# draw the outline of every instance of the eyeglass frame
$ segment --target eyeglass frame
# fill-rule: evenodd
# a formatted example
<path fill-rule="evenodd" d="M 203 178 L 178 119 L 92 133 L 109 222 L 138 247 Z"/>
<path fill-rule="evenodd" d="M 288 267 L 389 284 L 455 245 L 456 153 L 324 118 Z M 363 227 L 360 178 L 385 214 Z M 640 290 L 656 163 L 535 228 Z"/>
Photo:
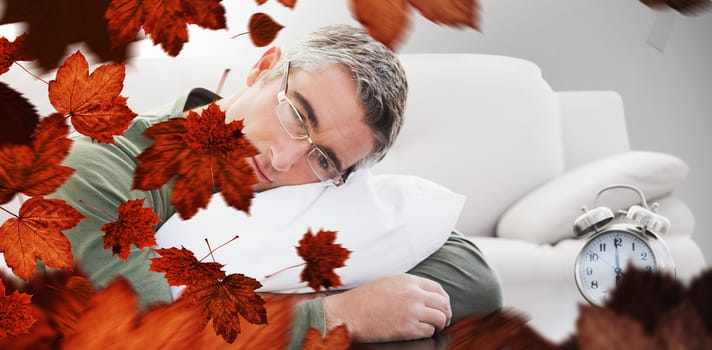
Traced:
<path fill-rule="evenodd" d="M 338 187 L 344 184 L 344 177 L 340 170 L 336 167 L 335 163 L 327 153 L 314 143 L 310 135 L 306 121 L 287 94 L 289 72 L 292 61 L 287 61 L 284 71 L 280 88 L 277 94 L 277 99 L 278 103 L 275 107 L 275 113 L 280 124 L 285 131 L 292 139 L 299 140 L 306 140 L 309 144 L 311 148 L 306 154 L 307 163 L 314 174 L 321 182 L 329 182 Z M 322 178 L 309 160 L 312 153 L 318 152 L 326 161 L 331 169 L 333 169 L 335 176 L 328 178 Z M 291 115 L 297 119 L 298 124 L 294 124 L 300 126 L 303 132 L 302 134 L 296 135 L 291 132 L 283 119 L 283 114 L 278 111 L 282 104 L 287 104 L 293 113 Z"/>

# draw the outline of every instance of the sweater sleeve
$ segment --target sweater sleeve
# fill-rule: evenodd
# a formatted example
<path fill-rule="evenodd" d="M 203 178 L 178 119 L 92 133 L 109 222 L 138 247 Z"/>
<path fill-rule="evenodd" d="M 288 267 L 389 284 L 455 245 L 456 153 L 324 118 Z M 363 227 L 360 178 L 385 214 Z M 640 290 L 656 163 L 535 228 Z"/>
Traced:
<path fill-rule="evenodd" d="M 490 267 L 481 251 L 469 240 L 458 232 L 452 232 L 445 244 L 431 255 L 413 268 L 408 273 L 429 279 L 438 282 L 449 295 L 453 313 L 452 324 L 465 316 L 474 313 L 486 314 L 500 309 L 502 305 L 501 289 L 499 279 L 494 270 Z M 314 328 L 324 335 L 326 331 L 322 298 L 316 298 L 299 304 L 296 308 L 289 349 L 301 349 L 304 336 L 309 329 Z"/>
<path fill-rule="evenodd" d="M 171 183 L 156 190 L 146 192 L 131 190 L 137 155 L 152 143 L 142 134 L 151 125 L 180 115 L 180 107 L 184 102 L 182 98 L 171 108 L 167 108 L 165 112 L 136 117 L 123 136 L 115 137 L 115 144 L 95 142 L 83 135 L 72 135 L 74 141 L 70 152 L 63 164 L 74 169 L 74 174 L 49 197 L 62 199 L 82 213 L 86 218 L 72 229 L 64 232 L 70 241 L 74 258 L 96 288 L 104 287 L 119 275 L 124 276 L 131 284 L 139 296 L 141 307 L 159 301 L 171 301 L 171 294 L 167 283 L 162 274 L 149 271 L 150 259 L 156 255 L 151 249 L 139 249 L 133 246 L 127 262 L 112 254 L 112 249 L 104 249 L 102 225 L 115 220 L 119 205 L 128 200 L 145 198 L 144 207 L 152 207 L 161 220 L 159 226 L 172 215 L 174 210 L 170 202 Z"/>

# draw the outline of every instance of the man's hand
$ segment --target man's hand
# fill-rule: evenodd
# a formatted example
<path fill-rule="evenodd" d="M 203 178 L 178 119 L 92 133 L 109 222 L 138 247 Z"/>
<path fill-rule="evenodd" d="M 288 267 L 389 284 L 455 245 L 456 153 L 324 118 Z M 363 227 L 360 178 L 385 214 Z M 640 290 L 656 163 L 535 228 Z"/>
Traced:
<path fill-rule="evenodd" d="M 376 342 L 419 339 L 429 337 L 449 325 L 452 315 L 449 296 L 437 282 L 405 273 L 384 278 L 339 294 L 330 295 L 324 299 L 324 306 L 327 331 L 341 324 L 346 324 L 351 339 L 358 342 Z"/>

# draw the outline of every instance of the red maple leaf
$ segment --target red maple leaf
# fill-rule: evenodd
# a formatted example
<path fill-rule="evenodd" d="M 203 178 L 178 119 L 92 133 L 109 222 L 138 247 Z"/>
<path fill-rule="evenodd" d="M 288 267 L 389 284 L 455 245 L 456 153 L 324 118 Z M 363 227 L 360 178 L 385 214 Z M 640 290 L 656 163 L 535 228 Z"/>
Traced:
<path fill-rule="evenodd" d="M 214 262 L 201 262 L 195 257 L 193 252 L 183 247 L 179 249 L 173 247 L 171 248 L 165 248 L 156 250 L 160 257 L 150 259 L 151 261 L 150 271 L 165 273 L 165 277 L 169 284 L 173 286 L 186 286 L 201 283 L 200 281 L 207 280 L 211 281 L 225 278 L 226 274 L 221 269 L 224 265 Z"/>
<path fill-rule="evenodd" d="M 252 146 L 241 131 L 243 126 L 242 121 L 235 121 L 225 124 L 225 112 L 216 104 L 212 103 L 201 114 L 191 111 L 185 119 L 177 118 L 153 125 L 145 131 L 144 135 L 153 140 L 154 144 L 143 151 L 137 158 L 139 162 L 134 175 L 133 188 L 146 191 L 156 189 L 164 185 L 175 176 L 175 180 L 171 200 L 181 218 L 186 219 L 194 216 L 198 209 L 206 207 L 213 192 L 218 189 L 222 194 L 227 204 L 239 210 L 248 211 L 253 195 L 252 185 L 257 182 L 254 172 L 245 159 L 257 154 L 257 150 Z"/>
<path fill-rule="evenodd" d="M 73 141 L 67 138 L 69 130 L 61 114 L 53 114 L 41 120 L 28 145 L 7 145 L 0 147 L 0 204 L 8 202 L 18 193 L 23 193 L 30 196 L 38 196 L 50 194 L 58 187 L 75 171 L 71 168 L 60 164 L 68 154 Z"/>
<path fill-rule="evenodd" d="M 107 143 L 114 143 L 113 135 L 122 135 L 136 115 L 126 104 L 126 98 L 119 95 L 122 89 L 125 76 L 125 65 L 112 63 L 103 65 L 95 69 L 90 76 L 88 63 L 83 55 L 78 51 L 67 58 L 57 71 L 56 79 L 49 82 L 49 98 L 51 103 L 58 112 L 71 117 L 71 122 L 77 131 L 96 140 Z"/>
<path fill-rule="evenodd" d="M 322 337 L 321 333 L 314 328 L 310 328 L 308 332 L 306 333 L 302 347 L 303 350 L 338 350 L 342 349 L 345 350 L 350 348 L 351 343 L 346 325 L 340 325 L 327 332 L 326 337 Z"/>
<path fill-rule="evenodd" d="M 145 198 L 142 199 L 130 200 L 121 204 L 118 209 L 118 218 L 115 222 L 107 223 L 102 226 L 102 230 L 106 234 L 103 238 L 104 244 L 104 249 L 112 248 L 113 254 L 118 254 L 121 259 L 127 261 L 130 253 L 130 247 L 132 244 L 141 249 L 154 246 L 156 243 L 154 226 L 161 220 L 154 212 L 152 208 L 143 208 Z"/>
<path fill-rule="evenodd" d="M 264 13 L 256 13 L 251 16 L 248 24 L 250 37 L 253 43 L 258 47 L 262 47 L 268 45 L 273 41 L 280 30 L 284 28 L 283 26 L 275 21 L 268 15 Z"/>
<path fill-rule="evenodd" d="M 414 7 L 425 17 L 432 22 L 454 27 L 468 26 L 480 31 L 480 0 L 474 0 L 350 0 L 350 4 L 353 15 L 366 29 L 370 35 L 390 48 L 395 48 L 402 42 L 405 35 L 410 29 L 411 23 L 410 6 Z"/>
<path fill-rule="evenodd" d="M 116 46 L 128 43 L 136 37 L 142 26 L 145 33 L 150 36 L 156 45 L 160 44 L 164 51 L 173 56 L 177 56 L 188 39 L 188 24 L 195 24 L 204 28 L 216 30 L 226 28 L 225 10 L 219 0 L 112 0 L 105 14 L 108 24 L 112 45 Z"/>
<path fill-rule="evenodd" d="M 4 283 L 0 283 L 0 339 L 10 336 L 22 334 L 27 334 L 32 326 L 35 322 L 35 318 L 31 316 L 30 307 L 31 296 L 26 294 L 15 291 L 10 295 L 6 295 Z"/>
<path fill-rule="evenodd" d="M 91 298 L 86 309 L 80 316 L 76 323 L 75 331 L 66 337 L 62 343 L 62 349 L 137 349 L 141 348 L 150 349 L 193 349 L 198 348 L 199 335 L 203 327 L 199 313 L 193 308 L 186 307 L 181 303 L 175 303 L 153 307 L 143 315 L 139 316 L 138 299 L 136 294 L 126 279 L 119 277 L 107 287 L 99 291 Z"/>
<path fill-rule="evenodd" d="M 104 15 L 111 0 L 5 0 L 5 12 L 0 22 L 2 24 L 25 22 L 27 26 L 27 37 L 24 44 L 24 52 L 31 57 L 38 59 L 40 67 L 47 71 L 51 70 L 57 67 L 65 56 L 69 46 L 76 43 L 83 43 L 102 61 L 124 62 L 128 55 L 128 45 L 110 46 L 107 22 Z"/>
<path fill-rule="evenodd" d="M 25 33 L 15 38 L 16 39 L 12 42 L 4 37 L 0 37 L 0 75 L 8 71 L 12 64 L 17 61 L 29 61 L 35 59 L 24 52 L 24 45 L 27 34 Z"/>
<path fill-rule="evenodd" d="M 286 7 L 288 7 L 292 9 L 294 8 L 296 4 L 296 0 L 279 0 L 277 1 Z M 256 3 L 259 5 L 257 6 L 262 5 L 268 1 L 266 0 L 256 0 Z"/>
<path fill-rule="evenodd" d="M 0 228 L 0 252 L 4 253 L 7 265 L 12 269 L 14 274 L 27 281 L 35 271 L 38 257 L 46 266 L 62 269 L 71 269 L 73 262 L 70 242 L 62 232 L 75 226 L 85 217 L 63 200 L 57 199 L 45 199 L 41 197 L 32 197 L 21 206 L 18 217 L 6 220 Z"/>
<path fill-rule="evenodd" d="M 0 130 L 0 147 L 7 144 L 26 144 L 30 142 L 31 137 L 39 121 L 40 117 L 34 106 L 21 94 L 6 84 L 0 81 L 0 115 L 3 116 L 3 126 Z"/>
<path fill-rule="evenodd" d="M 301 281 L 308 282 L 309 287 L 319 292 L 322 286 L 326 289 L 342 285 L 340 278 L 334 271 L 334 268 L 343 267 L 351 252 L 347 249 L 343 248 L 340 244 L 334 244 L 336 237 L 336 231 L 327 231 L 321 230 L 314 236 L 309 228 L 300 241 L 297 250 L 298 255 L 304 259 L 307 264 L 301 274 Z"/>
<path fill-rule="evenodd" d="M 258 281 L 250 277 L 240 274 L 225 275 L 218 263 L 203 263 L 196 259 L 193 253 L 186 249 L 169 248 L 156 250 L 162 257 L 152 258 L 151 271 L 164 272 L 170 285 L 187 285 L 180 299 L 186 299 L 199 308 L 203 316 L 203 324 L 207 324 L 211 319 L 216 333 L 222 336 L 227 342 L 232 343 L 240 332 L 240 323 L 238 313 L 250 323 L 261 324 L 266 323 L 266 311 L 264 307 L 264 300 L 254 291 L 262 286 Z"/>

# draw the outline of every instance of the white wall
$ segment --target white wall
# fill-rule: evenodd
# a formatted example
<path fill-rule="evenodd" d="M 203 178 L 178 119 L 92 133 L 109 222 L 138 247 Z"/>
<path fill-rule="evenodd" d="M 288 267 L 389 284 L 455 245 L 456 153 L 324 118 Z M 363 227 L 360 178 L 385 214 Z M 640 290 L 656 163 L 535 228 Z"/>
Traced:
<path fill-rule="evenodd" d="M 712 232 L 707 232 L 712 225 L 712 187 L 708 182 L 712 175 L 712 90 L 712 12 L 692 17 L 673 14 L 674 22 L 665 48 L 662 52 L 645 43 L 658 14 L 635 0 L 483 0 L 483 34 L 469 29 L 458 30 L 435 25 L 418 16 L 400 52 L 466 52 L 503 54 L 529 59 L 541 67 L 545 78 L 555 90 L 597 89 L 615 90 L 622 94 L 625 103 L 631 144 L 634 149 L 668 152 L 684 159 L 691 168 L 690 176 L 677 193 L 688 203 L 696 216 L 697 229 L 694 237 L 704 251 L 708 262 L 712 262 Z M 191 29 L 191 39 L 180 56 L 225 54 L 258 56 L 264 49 L 254 47 L 246 36 L 230 39 L 232 35 L 245 31 L 249 16 L 256 11 L 266 12 L 286 27 L 279 34 L 275 43 L 284 45 L 300 35 L 322 25 L 336 23 L 357 23 L 350 15 L 347 0 L 300 0 L 293 11 L 273 0 L 260 7 L 250 0 L 226 0 L 229 31 L 206 31 L 195 28 Z M 139 45 L 141 55 L 166 56 L 163 52 L 146 41 Z M 220 77 L 215 76 L 216 86 Z"/>

